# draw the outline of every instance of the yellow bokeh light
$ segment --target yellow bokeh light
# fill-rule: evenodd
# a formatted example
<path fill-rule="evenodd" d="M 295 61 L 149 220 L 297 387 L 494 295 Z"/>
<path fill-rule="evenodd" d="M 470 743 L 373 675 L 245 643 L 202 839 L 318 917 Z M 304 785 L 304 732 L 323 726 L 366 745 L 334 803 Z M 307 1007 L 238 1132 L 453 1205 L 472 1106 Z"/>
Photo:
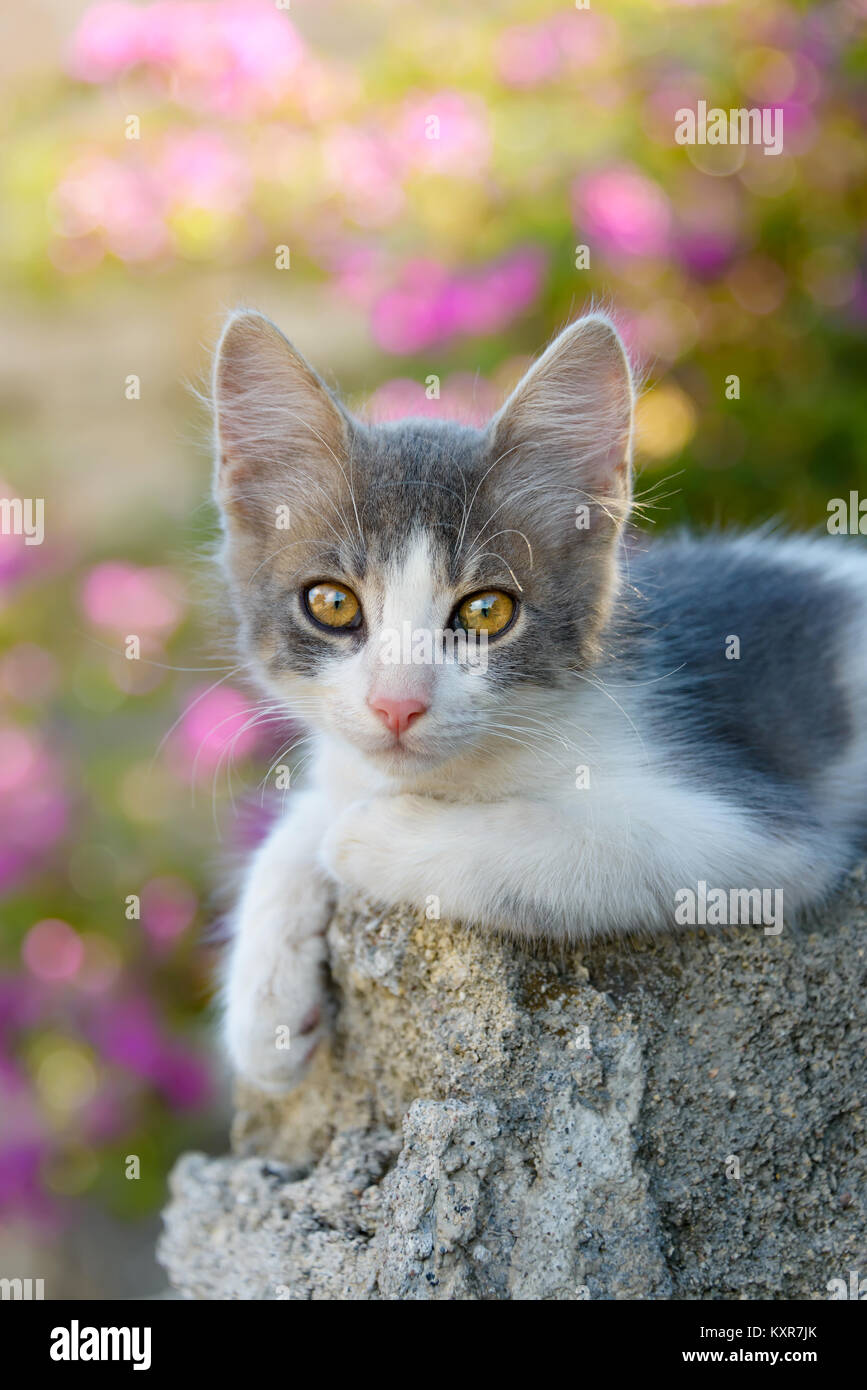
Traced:
<path fill-rule="evenodd" d="M 672 382 L 660 384 L 639 400 L 636 412 L 636 451 L 647 460 L 663 460 L 678 454 L 695 435 L 696 415 L 694 404 L 684 391 Z"/>
<path fill-rule="evenodd" d="M 97 1074 L 91 1057 L 85 1049 L 69 1044 L 62 1044 L 46 1052 L 38 1064 L 35 1077 L 36 1087 L 42 1102 L 47 1110 L 58 1116 L 65 1116 L 82 1107 L 94 1096 L 97 1088 Z"/>

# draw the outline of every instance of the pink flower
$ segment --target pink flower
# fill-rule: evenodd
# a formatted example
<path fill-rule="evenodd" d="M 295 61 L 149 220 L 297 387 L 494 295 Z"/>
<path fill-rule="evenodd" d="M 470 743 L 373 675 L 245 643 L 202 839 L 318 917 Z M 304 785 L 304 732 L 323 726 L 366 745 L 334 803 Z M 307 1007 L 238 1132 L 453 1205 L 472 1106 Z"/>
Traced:
<path fill-rule="evenodd" d="M 70 62 L 71 69 L 74 75 L 93 82 L 105 81 L 141 59 L 146 47 L 147 16 L 145 10 L 132 4 L 122 3 L 109 3 L 93 6 L 85 12 L 74 37 Z"/>
<path fill-rule="evenodd" d="M 47 544 L 28 544 L 28 534 L 38 539 L 39 512 L 36 498 L 30 498 L 28 506 L 17 490 L 0 477 L 0 499 L 5 499 L 9 504 L 9 527 L 0 531 L 0 589 L 12 586 L 30 577 L 46 565 Z M 47 506 L 43 514 L 43 523 L 48 515 Z"/>
<path fill-rule="evenodd" d="M 164 1035 L 150 1000 L 142 995 L 113 1002 L 98 1010 L 89 1022 L 92 1038 L 105 1060 L 150 1083 L 160 1090 L 171 1105 L 183 1109 L 197 1107 L 209 1098 L 211 1087 L 209 1069 L 200 1058 L 184 1050 L 173 1040 Z"/>
<path fill-rule="evenodd" d="M 0 1148 L 0 1211 L 7 1212 L 9 1221 L 20 1221 L 26 1216 L 46 1226 L 53 1226 L 57 1221 L 59 1213 L 54 1203 L 46 1196 L 40 1181 L 41 1169 L 49 1153 L 49 1144 L 42 1140 L 18 1142 L 14 1141 Z"/>
<path fill-rule="evenodd" d="M 143 886 L 141 894 L 141 919 L 143 928 L 157 945 L 168 945 L 189 926 L 196 914 L 198 903 L 196 895 L 184 880 L 174 875 L 151 880 Z"/>
<path fill-rule="evenodd" d="M 38 775 L 39 770 L 40 750 L 34 738 L 22 729 L 11 725 L 0 729 L 0 796 L 13 795 L 25 789 Z"/>
<path fill-rule="evenodd" d="M 180 1110 L 198 1109 L 208 1103 L 212 1096 L 213 1088 L 210 1069 L 205 1059 L 176 1045 L 165 1045 L 162 1051 L 154 1079 L 171 1107 Z"/>
<path fill-rule="evenodd" d="M 456 373 L 443 382 L 439 399 L 429 399 L 425 387 L 419 382 L 404 378 L 397 378 L 383 384 L 368 401 L 365 411 L 366 418 L 379 422 L 412 417 L 425 417 L 451 419 L 466 424 L 480 426 L 486 423 L 499 403 L 497 394 L 491 384 L 471 373 Z"/>
<path fill-rule="evenodd" d="M 528 87 L 537 85 L 553 77 L 558 71 L 560 64 L 560 54 L 555 35 L 544 25 L 522 25 L 507 29 L 500 37 L 497 47 L 496 61 L 500 77 L 507 85 L 515 87 Z"/>
<path fill-rule="evenodd" d="M 322 263 L 334 272 L 334 289 L 338 300 L 346 298 L 354 305 L 368 310 L 383 288 L 387 278 L 386 261 L 383 250 L 359 243 L 339 244 L 328 249 Z"/>
<path fill-rule="evenodd" d="M 560 77 L 565 69 L 578 70 L 592 66 L 604 52 L 615 26 L 611 21 L 587 11 L 573 11 L 558 14 L 537 24 L 515 26 L 505 30 L 498 41 L 496 59 L 499 74 L 504 83 L 513 87 L 533 87 Z"/>
<path fill-rule="evenodd" d="M 84 613 L 92 623 L 123 635 L 167 635 L 178 625 L 183 614 L 184 605 L 182 589 L 177 578 L 166 569 L 137 567 L 123 562 L 108 561 L 95 566 L 87 577 L 82 588 L 80 601 Z"/>
<path fill-rule="evenodd" d="M 780 111 L 776 119 L 783 133 L 784 147 L 787 153 L 797 157 L 806 153 L 815 144 L 818 132 L 816 120 L 810 105 L 804 102 L 791 100 L 763 104 L 772 111 Z"/>
<path fill-rule="evenodd" d="M 540 251 L 529 247 L 479 271 L 453 275 L 437 262 L 419 260 L 405 264 L 394 288 L 381 294 L 372 308 L 372 330 L 376 340 L 386 351 L 407 355 L 457 336 L 493 333 L 501 329 L 535 300 L 542 285 L 543 261 Z"/>
<path fill-rule="evenodd" d="M 679 258 L 694 276 L 709 278 L 719 275 L 736 253 L 741 237 L 741 205 L 734 187 L 728 180 L 703 178 L 697 175 L 688 177 L 681 186 L 677 204 L 675 230 L 672 240 Z"/>
<path fill-rule="evenodd" d="M 144 7 L 120 3 L 98 4 L 87 10 L 72 40 L 69 64 L 72 75 L 88 82 L 108 82 L 136 64 L 170 76 L 173 96 L 185 105 L 232 115 L 246 115 L 269 109 L 283 101 L 297 77 L 306 49 L 285 13 L 255 0 L 204 0 L 200 3 L 188 3 L 184 0 L 164 0 Z"/>
<path fill-rule="evenodd" d="M 151 1001 L 143 997 L 113 1001 L 94 1011 L 89 1021 L 92 1040 L 105 1060 L 121 1067 L 142 1078 L 154 1080 L 160 1061 L 163 1042 Z"/>
<path fill-rule="evenodd" d="M 171 203 L 178 205 L 189 205 L 229 213 L 240 211 L 248 201 L 251 185 L 251 178 L 245 161 L 222 136 L 216 133 L 200 130 L 171 135 L 165 141 L 159 162 L 157 176 Z"/>
<path fill-rule="evenodd" d="M 613 167 L 591 175 L 573 185 L 573 216 L 578 233 L 592 248 L 595 241 L 603 252 L 613 258 L 664 256 L 669 246 L 671 215 L 669 203 L 660 186 L 632 167 Z"/>
<path fill-rule="evenodd" d="M 403 208 L 405 200 L 402 184 L 402 168 L 399 152 L 392 141 L 380 133 L 358 127 L 339 126 L 326 138 L 323 149 L 326 179 L 332 191 L 344 200 L 348 213 L 359 225 L 374 227 L 384 226 L 396 220 Z"/>
<path fill-rule="evenodd" d="M 210 778 L 224 759 L 239 759 L 250 753 L 259 743 L 262 731 L 254 725 L 255 712 L 242 695 L 231 687 L 220 686 L 211 690 L 193 691 L 173 740 L 188 768 L 200 779 Z"/>
<path fill-rule="evenodd" d="M 590 10 L 572 11 L 556 14 L 548 23 L 549 32 L 555 35 L 566 67 L 572 70 L 579 70 L 592 66 L 606 53 L 617 34 L 617 23 L 608 15 L 601 15 Z"/>
<path fill-rule="evenodd" d="M 42 980 L 53 982 L 65 981 L 75 976 L 84 959 L 84 947 L 80 936 L 69 924 L 59 919 L 46 919 L 35 924 L 26 935 L 21 949 L 22 959 L 33 975 Z"/>
<path fill-rule="evenodd" d="M 95 156 L 75 161 L 67 170 L 55 191 L 54 202 L 59 231 L 68 238 L 81 238 L 98 233 L 109 250 L 121 259 L 133 263 L 152 259 L 168 250 L 169 240 L 163 216 L 163 198 L 158 185 L 149 171 L 139 165 L 131 166 L 107 157 Z"/>
<path fill-rule="evenodd" d="M 470 177 L 479 177 L 489 165 L 492 145 L 486 108 L 479 98 L 454 91 L 443 91 L 426 96 L 413 95 L 404 103 L 398 118 L 397 133 L 403 157 L 409 162 L 426 171 Z"/>
<path fill-rule="evenodd" d="M 56 761 L 37 741 L 31 733 L 12 726 L 0 727 L 0 870 L 0 889 L 7 891 L 41 861 L 63 835 L 67 821 L 67 799 L 59 787 Z"/>

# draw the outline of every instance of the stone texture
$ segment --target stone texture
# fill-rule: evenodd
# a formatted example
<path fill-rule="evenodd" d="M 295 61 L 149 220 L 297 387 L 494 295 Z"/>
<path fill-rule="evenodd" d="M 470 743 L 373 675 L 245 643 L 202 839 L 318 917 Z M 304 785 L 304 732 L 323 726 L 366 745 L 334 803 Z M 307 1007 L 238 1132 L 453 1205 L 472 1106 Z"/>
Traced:
<path fill-rule="evenodd" d="M 336 1018 L 333 1047 L 320 1052 L 303 1087 L 280 1101 L 241 1091 L 230 1157 L 184 1156 L 175 1168 L 159 1254 L 175 1287 L 186 1297 L 212 1299 L 827 1299 L 827 1281 L 867 1269 L 867 1154 L 864 1143 L 867 935 L 867 884 L 862 867 L 818 917 L 769 937 L 758 926 L 602 943 L 578 950 L 528 949 L 461 926 L 344 901 L 328 931 Z"/>

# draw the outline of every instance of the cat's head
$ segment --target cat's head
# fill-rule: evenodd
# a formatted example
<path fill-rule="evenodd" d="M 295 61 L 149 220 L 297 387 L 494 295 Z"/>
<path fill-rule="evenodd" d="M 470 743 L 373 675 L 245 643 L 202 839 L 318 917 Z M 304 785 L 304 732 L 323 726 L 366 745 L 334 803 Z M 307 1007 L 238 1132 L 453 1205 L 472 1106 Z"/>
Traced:
<path fill-rule="evenodd" d="M 633 383 L 619 335 L 605 315 L 591 314 L 568 327 L 536 362 L 485 430 L 421 419 L 371 426 L 352 417 L 276 327 L 258 313 L 242 311 L 229 318 L 216 353 L 213 388 L 216 434 L 216 494 L 224 519 L 224 556 L 246 653 L 268 691 L 314 728 L 346 740 L 388 773 L 410 773 L 484 746 L 505 751 L 521 720 L 546 707 L 542 692 L 556 691 L 594 660 L 616 591 L 620 535 L 630 507 Z M 469 629 L 468 639 L 444 635 Z"/>

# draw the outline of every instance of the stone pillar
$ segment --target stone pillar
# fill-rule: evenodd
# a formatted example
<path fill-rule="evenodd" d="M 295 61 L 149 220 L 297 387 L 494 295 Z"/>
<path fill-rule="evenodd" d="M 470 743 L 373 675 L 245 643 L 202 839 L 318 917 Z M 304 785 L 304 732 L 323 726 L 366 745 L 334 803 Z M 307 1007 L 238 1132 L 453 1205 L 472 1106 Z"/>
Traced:
<path fill-rule="evenodd" d="M 829 1280 L 867 1273 L 867 1163 L 862 1106 L 867 1088 L 867 885 L 861 868 L 823 913 L 774 937 L 750 926 L 602 943 L 580 949 L 524 947 L 477 930 L 342 901 L 328 933 L 335 1011 L 334 1045 L 319 1053 L 303 1086 L 280 1101 L 241 1089 L 229 1157 L 183 1156 L 174 1170 L 160 1255 L 174 1286 L 187 1297 L 210 1299 L 827 1299 Z"/>

